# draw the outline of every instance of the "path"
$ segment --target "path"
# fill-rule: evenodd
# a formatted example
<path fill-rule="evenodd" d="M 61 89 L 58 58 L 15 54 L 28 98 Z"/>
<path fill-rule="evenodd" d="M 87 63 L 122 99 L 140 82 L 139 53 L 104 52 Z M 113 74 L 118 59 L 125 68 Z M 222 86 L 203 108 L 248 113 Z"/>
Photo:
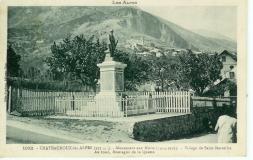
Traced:
<path fill-rule="evenodd" d="M 7 143 L 42 143 L 46 144 L 53 143 L 120 143 L 149 143 L 147 142 L 140 142 L 133 139 L 129 137 L 125 123 L 103 121 L 101 120 L 68 119 L 61 118 L 51 119 L 53 118 L 40 117 L 40 118 L 8 116 L 7 121 Z M 157 142 L 160 143 L 217 143 L 217 138 L 216 134 L 203 134 L 201 135 L 195 135 L 194 137 L 190 137 L 176 140 L 172 140 Z"/>
<path fill-rule="evenodd" d="M 25 130 L 20 128 L 12 127 L 14 126 L 7 126 L 7 132 L 6 143 L 9 144 L 54 144 L 69 143 L 67 144 L 77 143 L 77 142 L 61 138 L 54 136 L 49 136 L 49 135 L 32 131 Z"/>

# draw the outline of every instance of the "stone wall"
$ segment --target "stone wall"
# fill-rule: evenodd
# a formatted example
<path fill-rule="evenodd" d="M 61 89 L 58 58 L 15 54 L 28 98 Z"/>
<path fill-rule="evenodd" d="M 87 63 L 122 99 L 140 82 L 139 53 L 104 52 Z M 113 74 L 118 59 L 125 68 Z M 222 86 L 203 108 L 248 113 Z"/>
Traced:
<path fill-rule="evenodd" d="M 210 121 L 213 127 L 214 128 L 218 118 L 221 114 L 222 110 L 229 108 L 225 106 L 223 107 L 219 107 L 215 108 L 211 107 L 196 107 L 192 108 L 192 112 L 193 113 L 184 115 L 164 118 L 146 121 L 138 122 L 134 124 L 133 131 L 133 135 L 134 139 L 141 141 L 160 141 L 165 140 L 176 139 L 189 136 L 200 133 L 207 132 L 209 129 L 208 121 L 209 123 Z"/>

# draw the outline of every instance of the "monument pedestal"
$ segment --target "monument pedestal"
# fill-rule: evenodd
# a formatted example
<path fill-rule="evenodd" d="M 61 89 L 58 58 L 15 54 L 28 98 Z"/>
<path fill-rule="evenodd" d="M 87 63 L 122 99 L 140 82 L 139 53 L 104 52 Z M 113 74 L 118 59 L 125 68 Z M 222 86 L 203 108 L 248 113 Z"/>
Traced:
<path fill-rule="evenodd" d="M 121 98 L 118 92 L 120 92 L 124 91 L 124 69 L 127 65 L 120 62 L 117 62 L 112 59 L 109 54 L 106 54 L 106 57 L 104 62 L 97 65 L 100 69 L 100 91 L 95 97 L 96 102 L 96 106 L 100 111 L 105 112 L 106 112 L 112 116 L 116 116 L 117 115 L 121 116 L 124 114 L 121 107 Z"/>

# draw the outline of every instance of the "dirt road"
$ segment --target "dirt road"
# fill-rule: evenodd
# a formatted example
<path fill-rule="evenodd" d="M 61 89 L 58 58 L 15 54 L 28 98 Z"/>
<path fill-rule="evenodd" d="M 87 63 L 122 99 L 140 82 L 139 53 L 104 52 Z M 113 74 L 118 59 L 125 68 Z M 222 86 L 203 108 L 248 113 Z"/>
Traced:
<path fill-rule="evenodd" d="M 99 120 L 72 119 L 55 119 L 44 117 L 24 117 L 8 116 L 7 121 L 7 143 L 33 143 L 37 144 L 68 143 L 149 143 L 147 142 L 140 142 L 133 139 L 129 136 L 128 127 L 125 123 L 114 122 L 110 122 Z M 157 143 L 217 143 L 217 134 L 201 134 L 185 138 L 174 140 L 170 140 L 158 142 Z"/>

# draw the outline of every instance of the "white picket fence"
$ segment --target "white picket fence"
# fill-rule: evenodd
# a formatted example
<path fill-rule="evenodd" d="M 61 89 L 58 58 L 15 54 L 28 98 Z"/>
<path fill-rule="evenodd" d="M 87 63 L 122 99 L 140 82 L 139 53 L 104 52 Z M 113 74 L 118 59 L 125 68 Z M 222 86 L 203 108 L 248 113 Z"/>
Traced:
<path fill-rule="evenodd" d="M 123 102 L 124 101 L 126 105 L 125 108 L 127 115 L 136 115 L 146 113 L 164 113 L 168 112 L 172 113 L 190 113 L 190 105 L 191 107 L 190 100 L 191 96 L 189 92 L 183 91 L 174 91 L 172 92 L 141 92 L 143 93 L 138 92 L 134 94 L 128 93 L 131 96 L 124 98 Z"/>
<path fill-rule="evenodd" d="M 114 98 L 109 97 L 99 98 L 89 97 L 77 98 L 73 99 L 69 97 L 58 97 L 55 102 L 55 108 L 56 114 L 61 114 L 71 116 L 95 117 L 122 117 L 124 116 L 122 111 L 118 109 L 119 105 L 119 102 L 115 102 Z"/>
<path fill-rule="evenodd" d="M 156 107 L 156 111 L 160 113 L 166 112 L 183 113 L 190 113 L 191 100 L 190 99 L 191 97 L 190 92 L 184 91 L 174 91 L 172 92 L 160 92 L 156 93 L 153 95 L 154 99 L 154 104 Z"/>
<path fill-rule="evenodd" d="M 56 104 L 57 104 L 56 100 L 63 97 L 67 97 L 72 99 L 75 98 L 75 99 L 86 98 L 94 97 L 95 93 L 91 92 L 51 92 L 45 91 L 47 92 L 41 91 L 35 91 L 23 89 L 14 89 L 16 90 L 15 95 L 9 91 L 11 93 L 9 97 L 9 99 L 14 98 L 13 96 L 15 96 L 15 98 L 20 106 L 18 106 L 18 110 L 26 115 L 33 115 L 31 116 L 42 115 L 55 114 L 57 111 Z"/>
<path fill-rule="evenodd" d="M 102 97 L 94 99 L 93 97 L 87 98 L 88 97 L 77 98 L 73 99 L 72 97 L 57 97 L 55 105 L 56 107 L 56 113 L 69 115 L 76 116 L 83 116 L 102 117 L 106 116 L 115 117 L 129 116 L 136 115 L 156 113 L 190 113 L 190 93 L 183 91 L 177 91 L 173 92 L 139 92 L 133 93 L 135 92 L 129 92 L 124 95 L 126 96 L 121 96 L 116 100 L 109 97 Z"/>
<path fill-rule="evenodd" d="M 127 92 L 123 93 L 116 99 L 108 97 L 101 97 L 99 98 L 95 97 L 95 93 L 85 92 L 38 92 L 27 90 L 22 89 L 17 91 L 17 95 L 21 105 L 20 111 L 28 115 L 36 115 L 59 114 L 73 116 L 98 117 L 118 117 L 138 115 L 144 114 L 159 113 L 190 113 L 191 103 L 191 96 L 189 92 L 185 91 L 161 92 Z"/>

